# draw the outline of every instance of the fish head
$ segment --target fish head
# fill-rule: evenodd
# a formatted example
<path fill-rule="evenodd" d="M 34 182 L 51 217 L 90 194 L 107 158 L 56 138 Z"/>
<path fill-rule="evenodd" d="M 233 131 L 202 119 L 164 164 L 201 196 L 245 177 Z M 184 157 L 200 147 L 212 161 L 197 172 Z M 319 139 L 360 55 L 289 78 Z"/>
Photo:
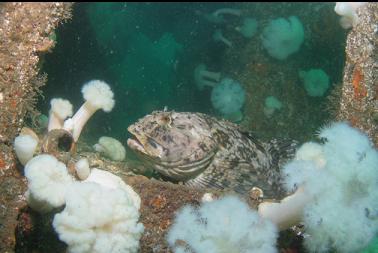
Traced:
<path fill-rule="evenodd" d="M 128 127 L 128 131 L 133 135 L 128 139 L 127 144 L 142 160 L 146 162 L 159 172 L 173 179 L 180 180 L 185 180 L 197 175 L 201 172 L 208 166 L 217 150 L 217 144 L 212 136 L 211 128 L 205 118 L 201 117 L 201 114 L 191 113 L 183 113 L 168 111 L 156 111 L 151 114 L 144 117 Z"/>

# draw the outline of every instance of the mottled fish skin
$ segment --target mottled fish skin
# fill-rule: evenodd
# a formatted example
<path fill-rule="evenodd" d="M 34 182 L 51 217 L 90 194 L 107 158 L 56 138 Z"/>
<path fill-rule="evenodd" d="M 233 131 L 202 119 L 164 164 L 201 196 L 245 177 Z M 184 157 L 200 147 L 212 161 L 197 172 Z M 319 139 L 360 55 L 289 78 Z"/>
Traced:
<path fill-rule="evenodd" d="M 241 131 L 237 125 L 224 120 L 220 120 L 205 114 L 198 113 L 157 111 L 142 118 L 128 128 L 129 132 L 135 137 L 128 139 L 128 145 L 146 162 L 159 172 L 174 181 L 182 181 L 188 185 L 196 187 L 209 187 L 223 189 L 231 189 L 240 193 L 245 193 L 256 187 L 262 189 L 265 197 L 279 198 L 286 194 L 282 188 L 280 170 L 283 164 L 294 156 L 297 146 L 297 142 L 272 140 L 268 142 L 261 142 L 249 133 Z"/>

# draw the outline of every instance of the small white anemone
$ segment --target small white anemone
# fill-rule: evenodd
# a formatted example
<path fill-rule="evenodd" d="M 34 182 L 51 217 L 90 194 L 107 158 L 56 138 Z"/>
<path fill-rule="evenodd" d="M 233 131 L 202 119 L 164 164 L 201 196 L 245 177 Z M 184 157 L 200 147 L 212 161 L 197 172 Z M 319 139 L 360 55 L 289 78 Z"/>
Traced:
<path fill-rule="evenodd" d="M 216 86 L 219 82 L 221 78 L 221 73 L 208 71 L 206 65 L 204 64 L 200 64 L 195 68 L 194 75 L 195 82 L 199 90 L 203 90 L 204 86 L 208 86 L 212 88 Z"/>
<path fill-rule="evenodd" d="M 330 84 L 330 80 L 329 77 L 326 72 L 325 72 L 321 69 L 311 69 L 307 71 L 299 71 L 299 76 L 301 80 L 302 78 L 304 85 L 304 87 L 308 95 L 314 97 L 319 97 L 324 95 L 329 88 Z"/>
<path fill-rule="evenodd" d="M 241 112 L 241 108 L 242 108 L 245 102 L 245 92 L 243 88 L 240 83 L 230 78 L 225 78 L 221 80 L 220 84 L 215 87 L 212 91 L 211 96 L 211 101 L 214 108 L 221 113 L 224 117 L 229 118 L 234 118 L 235 121 L 240 121 L 243 116 Z M 229 117 L 233 115 L 238 115 L 238 117 Z"/>
<path fill-rule="evenodd" d="M 279 60 L 284 60 L 290 55 L 298 51 L 304 41 L 304 28 L 300 20 L 296 16 L 292 16 L 287 19 L 283 18 L 274 19 L 270 21 L 268 25 L 264 29 L 261 37 L 264 48 L 267 50 L 270 56 Z"/>
<path fill-rule="evenodd" d="M 247 17 L 243 19 L 243 22 L 242 26 L 234 28 L 238 31 L 239 32 L 246 38 L 252 38 L 256 33 L 258 24 L 256 19 L 249 17 Z"/>
<path fill-rule="evenodd" d="M 25 165 L 33 156 L 36 151 L 38 145 L 38 141 L 30 135 L 20 135 L 15 138 L 14 144 L 14 148 L 18 159 L 22 165 Z"/>
<path fill-rule="evenodd" d="M 99 139 L 98 143 L 93 146 L 96 151 L 102 153 L 107 157 L 114 161 L 122 161 L 124 160 L 126 155 L 126 151 L 122 143 L 115 139 L 111 137 L 104 136 Z"/>
<path fill-rule="evenodd" d="M 55 98 L 50 101 L 51 107 L 49 114 L 48 127 L 48 131 L 50 131 L 54 129 L 60 129 L 63 127 L 63 123 L 66 118 L 72 116 L 73 112 L 73 107 L 71 103 L 67 100 L 59 98 Z"/>
<path fill-rule="evenodd" d="M 279 100 L 274 96 L 267 96 L 265 100 L 265 105 L 263 110 L 265 115 L 268 117 L 271 117 L 276 110 L 281 110 L 283 106 L 282 102 Z"/>
<path fill-rule="evenodd" d="M 216 29 L 213 35 L 213 40 L 216 42 L 221 42 L 228 46 L 228 47 L 232 47 L 232 42 L 223 36 L 222 31 L 220 29 Z"/>
<path fill-rule="evenodd" d="M 356 12 L 358 8 L 366 4 L 366 2 L 336 2 L 335 8 L 334 9 L 337 14 L 341 16 L 342 16 L 340 20 L 340 25 L 345 29 L 351 28 L 351 27 L 355 26 L 358 22 L 358 16 Z"/>
<path fill-rule="evenodd" d="M 81 158 L 80 160 L 75 163 L 75 167 L 76 173 L 78 177 L 80 180 L 84 180 L 87 179 L 90 174 L 90 169 L 88 161 L 86 158 Z"/>
<path fill-rule="evenodd" d="M 92 80 L 84 85 L 82 89 L 83 96 L 86 101 L 75 114 L 71 119 L 65 121 L 70 123 L 68 124 L 65 123 L 65 129 L 72 132 L 73 137 L 74 141 L 77 141 L 84 126 L 91 116 L 99 109 L 101 109 L 106 112 L 109 112 L 113 109 L 115 102 L 113 98 L 114 95 L 108 84 L 102 81 L 98 80 Z"/>

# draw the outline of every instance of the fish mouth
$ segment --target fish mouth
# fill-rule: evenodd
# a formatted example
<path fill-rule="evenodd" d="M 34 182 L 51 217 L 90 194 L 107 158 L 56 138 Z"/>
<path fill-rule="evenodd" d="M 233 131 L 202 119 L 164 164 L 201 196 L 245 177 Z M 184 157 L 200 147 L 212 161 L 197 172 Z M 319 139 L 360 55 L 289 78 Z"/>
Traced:
<path fill-rule="evenodd" d="M 133 137 L 129 138 L 128 137 L 127 144 L 132 150 L 134 150 L 138 151 L 144 154 L 146 154 L 146 151 L 143 144 L 140 142 L 136 136 L 132 136 Z"/>
<path fill-rule="evenodd" d="M 147 136 L 141 135 L 132 135 L 132 137 L 127 140 L 127 145 L 134 151 L 138 154 L 142 155 L 144 159 L 162 159 L 164 148 L 152 138 Z"/>
<path fill-rule="evenodd" d="M 160 158 L 149 152 L 148 147 L 146 148 L 143 143 L 144 137 L 143 139 L 143 135 L 140 140 L 137 136 L 133 135 L 132 137 L 128 138 L 127 143 L 128 147 L 133 151 L 134 151 L 137 156 L 144 162 L 154 167 L 155 165 L 159 163 L 160 159 Z"/>
<path fill-rule="evenodd" d="M 139 134 L 138 134 L 139 132 L 135 129 L 134 125 L 132 125 L 127 128 L 128 131 L 131 135 L 131 137 L 127 139 L 127 144 L 129 147 L 130 148 L 135 151 L 138 151 L 144 154 L 147 154 L 147 152 L 144 145 L 143 138 L 138 138 Z"/>

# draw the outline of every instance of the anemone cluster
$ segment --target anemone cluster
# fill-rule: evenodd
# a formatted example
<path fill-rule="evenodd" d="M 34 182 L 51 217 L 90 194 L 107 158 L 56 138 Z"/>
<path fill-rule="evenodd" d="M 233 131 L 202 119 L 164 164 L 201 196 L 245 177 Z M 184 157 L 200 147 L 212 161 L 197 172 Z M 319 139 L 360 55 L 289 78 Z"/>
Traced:
<path fill-rule="evenodd" d="M 319 136 L 324 144 L 311 142 L 303 144 L 296 153 L 295 159 L 287 164 L 282 173 L 284 183 L 289 191 L 294 193 L 279 203 L 264 203 L 259 205 L 259 214 L 270 219 L 282 229 L 288 228 L 300 222 L 304 223 L 309 236 L 305 238 L 305 245 L 310 252 L 327 252 L 334 249 L 340 252 L 358 252 L 368 245 L 373 239 L 378 231 L 377 211 L 378 207 L 378 152 L 367 136 L 358 130 L 351 127 L 347 123 L 339 122 L 321 129 Z"/>

